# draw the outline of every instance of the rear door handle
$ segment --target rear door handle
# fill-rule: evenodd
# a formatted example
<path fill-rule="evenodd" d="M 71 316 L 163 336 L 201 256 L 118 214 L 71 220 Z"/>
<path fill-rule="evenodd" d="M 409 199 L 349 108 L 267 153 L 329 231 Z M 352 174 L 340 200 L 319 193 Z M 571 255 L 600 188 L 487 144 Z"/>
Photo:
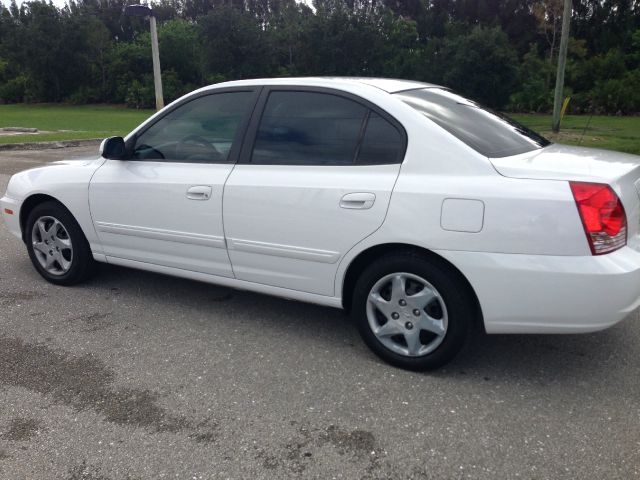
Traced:
<path fill-rule="evenodd" d="M 374 193 L 364 192 L 360 192 L 358 193 L 350 193 L 343 196 L 340 202 L 340 207 L 346 209 L 370 209 L 374 204 L 376 197 Z"/>
<path fill-rule="evenodd" d="M 211 197 L 212 193 L 212 186 L 205 186 L 199 185 L 197 186 L 193 186 L 188 189 L 186 195 L 188 199 L 197 200 L 207 200 Z"/>

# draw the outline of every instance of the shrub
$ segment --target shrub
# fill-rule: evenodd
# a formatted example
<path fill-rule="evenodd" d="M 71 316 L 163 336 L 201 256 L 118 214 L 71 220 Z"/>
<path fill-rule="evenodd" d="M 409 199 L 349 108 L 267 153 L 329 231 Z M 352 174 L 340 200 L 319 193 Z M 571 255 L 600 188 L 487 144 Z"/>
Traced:
<path fill-rule="evenodd" d="M 0 103 L 18 103 L 26 100 L 26 95 L 29 78 L 23 74 L 10 79 L 0 85 Z"/>

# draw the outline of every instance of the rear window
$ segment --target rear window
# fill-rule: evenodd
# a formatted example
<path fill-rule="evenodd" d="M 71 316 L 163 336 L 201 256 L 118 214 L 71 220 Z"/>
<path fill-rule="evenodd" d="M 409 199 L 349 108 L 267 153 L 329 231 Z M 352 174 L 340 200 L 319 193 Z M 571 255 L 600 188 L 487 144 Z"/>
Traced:
<path fill-rule="evenodd" d="M 491 158 L 497 158 L 520 154 L 542 148 L 552 143 L 542 136 L 504 115 L 485 108 L 476 103 L 442 88 L 426 88 L 417 90 L 406 91 L 395 94 L 402 100 L 481 154 Z"/>

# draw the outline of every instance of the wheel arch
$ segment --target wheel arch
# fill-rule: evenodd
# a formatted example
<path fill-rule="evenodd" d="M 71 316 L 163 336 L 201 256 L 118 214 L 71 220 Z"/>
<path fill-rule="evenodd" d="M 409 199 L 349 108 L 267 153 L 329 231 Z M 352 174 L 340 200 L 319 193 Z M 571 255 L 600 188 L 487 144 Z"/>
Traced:
<path fill-rule="evenodd" d="M 67 206 L 58 199 L 50 195 L 39 193 L 35 193 L 27 197 L 22 203 L 19 214 L 19 222 L 23 239 L 26 243 L 26 223 L 30 213 L 36 206 L 49 201 L 57 203 L 73 216 L 73 215 Z"/>
<path fill-rule="evenodd" d="M 454 265 L 448 260 L 428 249 L 414 245 L 402 243 L 387 243 L 372 246 L 362 251 L 352 260 L 347 268 L 343 278 L 342 289 L 342 301 L 343 307 L 348 313 L 351 309 L 351 305 L 354 287 L 360 275 L 369 264 L 376 259 L 386 254 L 407 252 L 417 254 L 432 262 L 438 263 L 454 273 L 465 287 L 473 300 L 476 313 L 475 317 L 484 330 L 484 324 L 480 302 L 474 289 L 464 274 Z"/>

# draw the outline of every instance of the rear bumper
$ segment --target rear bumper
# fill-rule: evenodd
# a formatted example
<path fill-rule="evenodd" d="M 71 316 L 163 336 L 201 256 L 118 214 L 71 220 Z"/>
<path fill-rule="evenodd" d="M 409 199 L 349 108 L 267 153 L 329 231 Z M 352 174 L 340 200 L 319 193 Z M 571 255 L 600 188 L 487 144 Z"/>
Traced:
<path fill-rule="evenodd" d="M 551 256 L 442 251 L 437 252 L 461 270 L 472 285 L 477 295 L 482 309 L 486 331 L 490 333 L 580 333 L 601 330 L 614 325 L 626 317 L 640 305 L 640 252 L 627 247 L 610 254 L 599 256 Z"/>
<path fill-rule="evenodd" d="M 19 238 L 21 238 L 21 233 L 19 217 L 20 203 L 12 198 L 5 196 L 0 199 L 0 213 L 10 232 Z M 9 215 L 6 210 L 12 211 L 14 213 Z"/>

